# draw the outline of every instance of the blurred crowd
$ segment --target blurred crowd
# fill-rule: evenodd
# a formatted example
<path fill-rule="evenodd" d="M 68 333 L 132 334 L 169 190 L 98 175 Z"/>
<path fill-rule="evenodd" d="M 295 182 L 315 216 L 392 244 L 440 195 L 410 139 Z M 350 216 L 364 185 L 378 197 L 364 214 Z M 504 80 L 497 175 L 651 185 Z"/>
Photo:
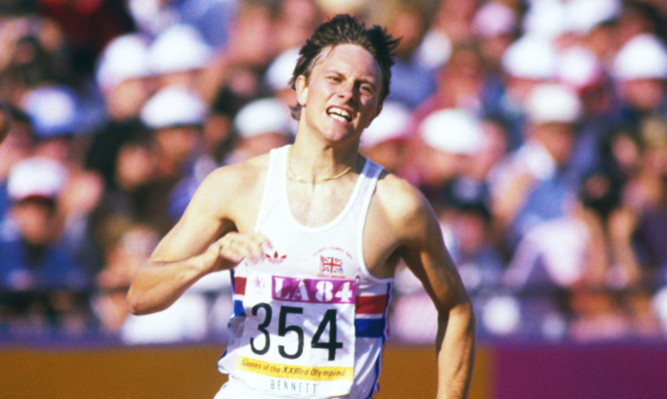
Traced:
<path fill-rule="evenodd" d="M 216 167 L 240 161 L 293 141 L 296 126 L 288 108 L 296 101 L 288 84 L 300 47 L 318 24 L 338 12 L 352 13 L 400 38 L 389 96 L 381 113 L 361 137 L 361 152 L 420 188 L 437 213 L 445 240 L 475 307 L 479 337 L 483 340 L 520 339 L 585 342 L 620 340 L 665 340 L 667 328 L 667 3 L 659 0 L 0 0 L 0 137 L 7 134 L 0 147 L 0 341 L 53 337 L 114 339 L 126 344 L 224 340 L 231 305 L 229 273 L 223 271 L 199 281 L 168 310 L 141 318 L 128 314 L 124 296 L 134 271 L 183 212 L 198 183 Z M 390 319 L 391 341 L 432 344 L 437 322 L 433 305 L 416 278 L 401 264 L 396 277 Z"/>

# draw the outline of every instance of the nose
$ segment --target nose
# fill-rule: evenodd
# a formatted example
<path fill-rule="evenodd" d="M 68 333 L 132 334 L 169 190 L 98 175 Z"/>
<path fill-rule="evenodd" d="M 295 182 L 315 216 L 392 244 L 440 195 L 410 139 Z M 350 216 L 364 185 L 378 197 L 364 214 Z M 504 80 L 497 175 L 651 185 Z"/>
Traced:
<path fill-rule="evenodd" d="M 346 102 L 354 99 L 354 85 L 349 83 L 343 83 L 339 85 L 337 92 L 337 96 L 342 99 L 346 101 Z"/>

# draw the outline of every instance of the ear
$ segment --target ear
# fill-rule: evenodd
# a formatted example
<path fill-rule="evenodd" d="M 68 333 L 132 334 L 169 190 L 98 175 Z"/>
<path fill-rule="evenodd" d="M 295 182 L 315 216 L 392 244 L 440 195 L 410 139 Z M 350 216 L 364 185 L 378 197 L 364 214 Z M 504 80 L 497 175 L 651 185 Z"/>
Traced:
<path fill-rule="evenodd" d="M 299 75 L 295 82 L 295 89 L 297 102 L 301 107 L 305 106 L 307 102 L 308 92 L 308 85 L 307 78 L 303 75 Z"/>

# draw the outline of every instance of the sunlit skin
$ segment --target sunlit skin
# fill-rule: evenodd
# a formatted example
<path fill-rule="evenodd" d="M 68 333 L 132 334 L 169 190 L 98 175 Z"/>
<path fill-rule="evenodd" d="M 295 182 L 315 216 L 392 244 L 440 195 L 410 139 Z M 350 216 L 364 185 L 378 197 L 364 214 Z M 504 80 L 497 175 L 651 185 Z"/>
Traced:
<path fill-rule="evenodd" d="M 337 142 L 358 141 L 362 132 L 381 111 L 380 96 L 382 81 L 382 73 L 372 55 L 360 46 L 352 44 L 344 44 L 323 51 L 313 67 L 311 75 L 308 79 L 302 75 L 296 81 L 297 100 L 302 107 L 300 128 L 318 134 L 323 145 L 335 146 Z"/>
<path fill-rule="evenodd" d="M 383 76 L 378 64 L 368 51 L 356 44 L 342 44 L 321 51 L 308 76 L 299 76 L 295 82 L 296 95 L 301 111 L 294 144 L 288 148 L 286 196 L 293 217 L 300 225 L 312 227 L 325 226 L 341 214 L 352 195 L 365 161 L 359 153 L 360 135 L 381 110 Z M 181 219 L 160 242 L 148 261 L 139 268 L 126 297 L 134 314 L 152 313 L 167 308 L 203 275 L 232 268 L 245 258 L 251 265 L 272 250 L 271 242 L 255 230 L 271 155 L 265 154 L 246 161 L 221 167 L 208 176 L 197 190 Z M 392 278 L 400 256 L 422 282 L 438 310 L 437 356 L 438 360 L 438 399 L 464 399 L 470 377 L 474 352 L 474 319 L 470 302 L 454 265 L 447 251 L 435 216 L 424 196 L 414 187 L 394 175 L 383 173 L 376 184 L 362 233 L 364 263 L 369 274 L 377 278 Z"/>

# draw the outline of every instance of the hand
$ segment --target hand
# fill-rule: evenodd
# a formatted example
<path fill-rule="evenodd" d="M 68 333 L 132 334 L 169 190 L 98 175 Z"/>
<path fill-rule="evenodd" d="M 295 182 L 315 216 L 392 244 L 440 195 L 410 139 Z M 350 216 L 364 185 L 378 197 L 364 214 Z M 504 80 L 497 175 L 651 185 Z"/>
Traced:
<path fill-rule="evenodd" d="M 269 241 L 261 235 L 255 233 L 249 234 L 244 234 L 235 232 L 231 232 L 216 241 L 207 249 L 206 254 L 213 254 L 216 259 L 216 265 L 218 269 L 223 270 L 231 268 L 245 259 L 251 263 L 255 263 L 262 259 L 265 252 L 271 248 Z"/>

